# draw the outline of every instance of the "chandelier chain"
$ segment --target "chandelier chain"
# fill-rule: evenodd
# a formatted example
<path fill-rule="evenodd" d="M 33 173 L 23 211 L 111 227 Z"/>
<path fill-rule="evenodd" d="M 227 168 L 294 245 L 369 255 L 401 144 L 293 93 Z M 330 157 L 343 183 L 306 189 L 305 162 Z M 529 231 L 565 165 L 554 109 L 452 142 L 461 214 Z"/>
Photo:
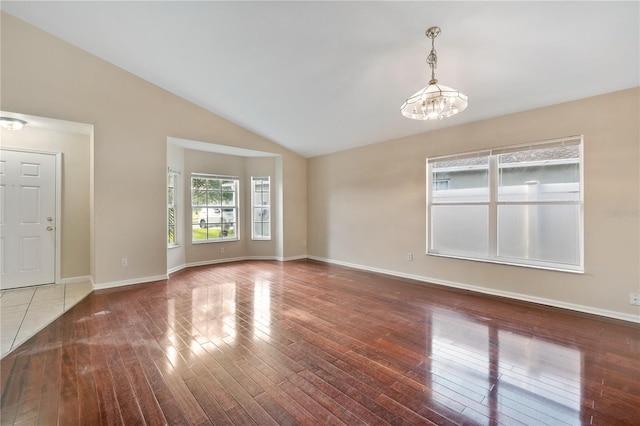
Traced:
<path fill-rule="evenodd" d="M 436 82 L 435 74 L 435 70 L 437 67 L 437 53 L 435 49 L 435 39 L 440 33 L 440 28 L 436 27 L 430 27 L 426 32 L 427 37 L 431 40 L 432 46 L 430 53 L 427 58 L 426 62 L 427 62 L 431 70 L 431 81 Z"/>
<path fill-rule="evenodd" d="M 431 79 L 435 81 L 435 69 L 437 66 L 437 53 L 433 45 L 433 38 L 432 40 L 432 48 L 430 53 L 427 58 L 427 62 L 430 67 L 431 71 Z"/>

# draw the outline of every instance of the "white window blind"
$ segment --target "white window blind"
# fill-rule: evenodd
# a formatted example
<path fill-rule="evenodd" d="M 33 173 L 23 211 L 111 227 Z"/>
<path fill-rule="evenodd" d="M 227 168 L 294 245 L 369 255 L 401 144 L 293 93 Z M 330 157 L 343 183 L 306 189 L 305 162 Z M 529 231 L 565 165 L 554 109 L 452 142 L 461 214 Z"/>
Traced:
<path fill-rule="evenodd" d="M 429 254 L 577 272 L 583 272 L 583 153 L 582 136 L 576 136 L 557 140 L 428 159 L 428 210 L 427 221 Z"/>

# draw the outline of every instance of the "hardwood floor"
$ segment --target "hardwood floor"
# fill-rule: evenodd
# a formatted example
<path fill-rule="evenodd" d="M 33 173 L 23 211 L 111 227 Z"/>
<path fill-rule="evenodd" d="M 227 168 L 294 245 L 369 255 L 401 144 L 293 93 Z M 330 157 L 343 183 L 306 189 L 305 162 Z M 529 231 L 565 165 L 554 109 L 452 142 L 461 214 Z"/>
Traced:
<path fill-rule="evenodd" d="M 266 261 L 240 262 L 185 270 L 166 281 L 95 292 L 1 361 L 1 424 L 109 425 L 312 424 L 457 424 L 557 424 L 640 425 L 640 325 L 422 284 L 407 280 L 306 260 L 282 263 Z"/>

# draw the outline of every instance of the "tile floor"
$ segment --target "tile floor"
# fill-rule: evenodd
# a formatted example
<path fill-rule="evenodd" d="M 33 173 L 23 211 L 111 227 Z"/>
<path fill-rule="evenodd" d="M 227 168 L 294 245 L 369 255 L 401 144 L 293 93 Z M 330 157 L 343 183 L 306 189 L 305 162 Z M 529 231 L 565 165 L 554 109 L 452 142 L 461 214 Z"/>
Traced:
<path fill-rule="evenodd" d="M 88 295 L 93 290 L 90 281 L 70 284 L 55 284 L 0 291 L 0 326 L 1 358 L 9 353 L 45 327 Z"/>

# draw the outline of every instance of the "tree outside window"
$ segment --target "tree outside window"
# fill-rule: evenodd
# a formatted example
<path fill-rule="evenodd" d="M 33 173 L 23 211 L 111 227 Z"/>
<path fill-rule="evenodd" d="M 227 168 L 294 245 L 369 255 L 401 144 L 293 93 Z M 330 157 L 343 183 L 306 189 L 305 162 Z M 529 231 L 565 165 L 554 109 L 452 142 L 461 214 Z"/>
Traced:
<path fill-rule="evenodd" d="M 167 202 L 168 206 L 167 215 L 168 245 L 169 247 L 178 246 L 177 231 L 177 192 L 179 172 L 169 168 L 167 178 Z"/>

